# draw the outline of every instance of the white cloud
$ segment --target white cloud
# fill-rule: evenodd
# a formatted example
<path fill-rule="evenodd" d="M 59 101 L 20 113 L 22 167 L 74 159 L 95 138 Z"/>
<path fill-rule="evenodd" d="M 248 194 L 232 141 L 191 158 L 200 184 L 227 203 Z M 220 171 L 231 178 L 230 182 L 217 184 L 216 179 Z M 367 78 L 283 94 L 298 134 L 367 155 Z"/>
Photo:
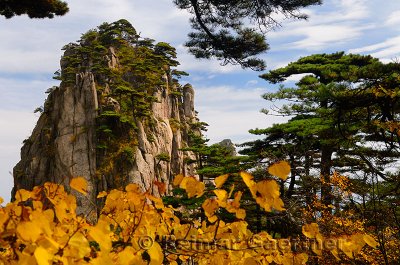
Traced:
<path fill-rule="evenodd" d="M 57 51 L 54 50 L 53 53 L 46 51 L 41 51 L 39 49 L 35 50 L 25 50 L 21 51 L 13 50 L 1 55 L 2 59 L 2 63 L 0 65 L 0 72 L 23 73 L 51 73 L 55 71 L 60 68 L 59 64 L 60 56 Z"/>
<path fill-rule="evenodd" d="M 268 91 L 264 88 L 248 88 L 244 90 L 229 86 L 217 86 L 219 87 L 196 88 L 196 108 L 199 112 L 199 119 L 209 124 L 208 131 L 204 134 L 211 140 L 210 143 L 220 142 L 224 139 L 230 139 L 237 144 L 256 139 L 258 136 L 252 135 L 248 132 L 250 129 L 261 128 L 266 128 L 276 123 L 281 123 L 287 121 L 288 117 L 282 117 L 267 115 L 260 112 L 261 108 L 268 108 L 272 104 L 262 98 L 261 95 Z"/>
<path fill-rule="evenodd" d="M 207 132 L 205 133 L 206 137 L 211 139 L 210 143 L 214 143 L 222 141 L 224 139 L 231 139 L 236 144 L 238 144 L 258 138 L 256 135 L 252 135 L 248 132 L 250 129 L 261 128 L 266 128 L 275 123 L 280 123 L 286 121 L 285 118 L 274 116 L 269 116 L 253 110 L 245 110 L 235 113 L 212 109 L 213 110 L 203 109 L 201 113 L 201 118 L 210 125 Z"/>
<path fill-rule="evenodd" d="M 370 14 L 370 10 L 368 8 L 368 4 L 367 0 L 341 0 L 339 4 L 338 5 L 339 9 L 341 9 L 341 13 L 338 17 L 343 20 L 357 20 L 362 19 L 366 17 Z"/>
<path fill-rule="evenodd" d="M 300 79 L 309 74 L 296 74 L 291 76 L 290 76 L 287 78 L 286 78 L 285 82 L 296 82 L 300 81 Z"/>
<path fill-rule="evenodd" d="M 400 10 L 398 10 L 393 12 L 389 15 L 388 19 L 387 19 L 385 24 L 389 26 L 399 26 L 400 24 Z"/>
<path fill-rule="evenodd" d="M 254 88 L 240 89 L 230 86 L 219 86 L 215 87 L 196 87 L 196 108 L 199 112 L 199 119 L 209 124 L 208 130 L 206 136 L 211 139 L 212 143 L 220 141 L 227 138 L 231 139 L 234 143 L 239 143 L 250 140 L 256 138 L 247 132 L 248 130 L 256 128 L 265 128 L 273 124 L 283 120 L 278 117 L 267 116 L 259 111 L 268 106 L 268 102 L 260 96 L 267 91 L 265 88 Z"/>
<path fill-rule="evenodd" d="M 257 85 L 259 81 L 257 80 L 249 80 L 248 82 L 247 80 L 246 87 L 251 87 Z"/>
<path fill-rule="evenodd" d="M 211 106 L 221 109 L 236 109 L 236 111 L 240 111 L 244 108 L 249 108 L 249 105 L 253 105 L 253 107 L 250 106 L 250 108 L 254 109 L 254 102 L 258 105 L 265 102 L 261 99 L 261 95 L 265 92 L 265 88 L 256 88 L 240 89 L 230 86 L 210 86 L 208 87 L 196 87 L 196 102 L 200 104 L 198 104 L 198 108 L 207 108 Z"/>
<path fill-rule="evenodd" d="M 382 42 L 375 44 L 349 50 L 350 53 L 369 53 L 373 56 L 384 60 L 389 60 L 394 58 L 400 56 L 400 36 L 395 36 L 397 37 L 390 38 Z"/>
<path fill-rule="evenodd" d="M 365 30 L 375 27 L 371 22 L 365 23 L 364 19 L 368 16 L 369 12 L 368 6 L 366 0 L 333 0 L 328 3 L 335 5 L 335 10 L 330 9 L 327 11 L 320 12 L 318 8 L 305 10 L 309 17 L 308 21 L 296 21 L 284 22 L 282 28 L 273 32 L 269 35 L 270 39 L 282 43 L 277 47 L 272 46 L 275 51 L 283 50 L 300 49 L 314 52 L 315 51 L 337 46 L 343 44 L 348 43 L 356 39 L 360 38 Z M 284 43 L 281 42 L 283 38 Z"/>
<path fill-rule="evenodd" d="M 53 80 L 52 81 L 49 75 L 48 80 L 40 80 L 39 77 L 27 77 L 26 79 L 14 77 L 0 77 L 0 93 L 5 100 L 1 103 L 0 110 L 24 110 L 32 112 L 37 106 L 43 105 L 45 97 L 47 96 L 44 92 L 49 88 L 58 83 Z"/>
<path fill-rule="evenodd" d="M 298 30 L 298 34 L 301 34 L 305 37 L 301 40 L 287 44 L 287 47 L 299 49 L 315 50 L 319 50 L 325 48 L 329 46 L 333 46 L 353 40 L 361 35 L 360 28 L 352 28 L 347 25 L 317 25 Z"/>

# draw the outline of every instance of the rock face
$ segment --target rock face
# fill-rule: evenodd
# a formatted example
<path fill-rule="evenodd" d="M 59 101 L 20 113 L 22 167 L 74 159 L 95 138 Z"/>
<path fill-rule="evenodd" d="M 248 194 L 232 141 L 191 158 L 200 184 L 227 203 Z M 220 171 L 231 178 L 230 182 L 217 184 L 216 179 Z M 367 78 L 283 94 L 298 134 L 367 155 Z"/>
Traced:
<path fill-rule="evenodd" d="M 136 73 L 137 65 L 126 67 L 126 48 L 136 56 L 140 47 L 131 42 L 117 48 L 93 41 L 92 36 L 92 43 L 87 44 L 88 40 L 82 40 L 80 44 L 71 44 L 67 46 L 61 62 L 61 85 L 51 91 L 45 103 L 44 109 L 31 136 L 25 141 L 21 151 L 21 160 L 14 168 L 14 194 L 17 189 L 29 189 L 49 181 L 65 185 L 68 190 L 70 178 L 80 176 L 88 180 L 89 185 L 87 197 L 77 193 L 78 212 L 85 215 L 92 220 L 96 220 L 96 211 L 93 205 L 99 192 L 116 188 L 121 188 L 130 183 L 137 183 L 143 191 L 150 191 L 157 195 L 161 190 L 160 185 L 169 190 L 172 178 L 178 174 L 194 175 L 194 164 L 188 165 L 184 162 L 194 158 L 192 153 L 181 149 L 187 147 L 191 133 L 199 134 L 198 123 L 194 109 L 194 89 L 189 85 L 181 86 L 172 78 L 170 66 L 151 65 L 152 69 Z M 87 50 L 94 45 L 103 45 L 101 56 L 82 53 Z M 101 58 L 101 72 L 95 59 Z M 158 51 L 150 46 L 146 52 Z M 98 39 L 102 38 L 101 32 L 96 34 Z"/>
<path fill-rule="evenodd" d="M 231 140 L 232 139 L 225 139 L 218 143 L 217 144 L 225 148 L 225 149 L 230 152 L 226 155 L 233 156 L 231 157 L 237 156 L 236 148 L 234 144 Z"/>

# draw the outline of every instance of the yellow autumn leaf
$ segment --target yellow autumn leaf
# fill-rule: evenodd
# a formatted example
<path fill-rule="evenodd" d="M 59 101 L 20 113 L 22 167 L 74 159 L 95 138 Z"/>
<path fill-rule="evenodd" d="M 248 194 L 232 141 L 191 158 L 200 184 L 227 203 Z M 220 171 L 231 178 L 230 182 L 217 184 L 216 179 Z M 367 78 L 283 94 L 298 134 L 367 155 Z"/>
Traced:
<path fill-rule="evenodd" d="M 307 263 L 308 259 L 308 255 L 304 253 L 299 254 L 289 253 L 285 253 L 281 258 L 281 263 L 278 264 L 287 265 L 302 265 Z M 275 261 L 277 261 L 276 259 Z"/>
<path fill-rule="evenodd" d="M 213 190 L 214 193 L 217 197 L 217 201 L 219 205 L 220 206 L 225 208 L 226 207 L 227 199 L 228 194 L 226 190 L 218 189 L 217 190 Z"/>
<path fill-rule="evenodd" d="M 76 232 L 70 239 L 68 243 L 69 248 L 72 250 L 73 250 L 74 257 L 81 259 L 90 253 L 91 249 L 89 245 L 89 243 L 85 236 L 80 232 Z"/>
<path fill-rule="evenodd" d="M 216 200 L 212 199 L 207 199 L 203 202 L 202 207 L 204 210 L 207 217 L 212 217 L 215 213 L 215 212 L 219 207 L 219 206 Z"/>
<path fill-rule="evenodd" d="M 352 248 L 353 253 L 358 254 L 362 249 L 365 245 L 363 234 L 359 233 L 358 233 L 351 235 L 350 240 L 351 240 L 353 249 Z"/>
<path fill-rule="evenodd" d="M 178 255 L 174 254 L 170 254 L 166 256 L 166 258 L 168 261 L 170 265 L 173 264 L 175 264 L 177 259 L 178 259 Z"/>
<path fill-rule="evenodd" d="M 174 180 L 178 178 L 179 186 L 179 187 L 183 189 L 187 189 L 188 182 L 194 181 L 196 179 L 193 177 L 181 177 L 183 178 L 179 181 L 180 177 L 177 177 L 180 175 L 178 175 Z"/>
<path fill-rule="evenodd" d="M 14 216 L 21 216 L 22 214 L 22 206 L 15 206 L 14 209 L 12 209 Z"/>
<path fill-rule="evenodd" d="M 263 180 L 253 185 L 253 191 L 256 196 L 253 195 L 253 196 L 258 204 L 267 211 L 271 211 L 272 209 L 273 208 L 277 210 L 282 211 L 285 209 L 283 208 L 284 204 L 281 198 L 280 197 L 280 188 L 278 184 L 275 180 Z"/>
<path fill-rule="evenodd" d="M 302 253 L 294 255 L 294 264 L 298 265 L 296 264 L 302 265 L 307 263 L 308 259 L 308 255 L 305 253 Z"/>
<path fill-rule="evenodd" d="M 42 232 L 49 236 L 52 234 L 51 222 L 50 220 L 52 219 L 47 219 L 47 217 L 54 217 L 53 211 L 50 209 L 49 209 L 44 212 L 34 212 L 30 214 L 31 223 L 37 228 L 41 230 L 41 232 Z"/>
<path fill-rule="evenodd" d="M 267 197 L 278 198 L 280 197 L 280 188 L 278 184 L 275 180 L 262 180 L 264 181 L 257 182 L 255 186 L 255 190 L 263 197 Z"/>
<path fill-rule="evenodd" d="M 61 222 L 65 221 L 64 220 L 68 221 L 71 218 L 70 211 L 69 211 L 67 203 L 64 201 L 60 201 L 59 203 L 55 205 L 55 212 L 57 219 Z"/>
<path fill-rule="evenodd" d="M 283 200 L 279 197 L 280 198 L 276 198 L 274 199 L 272 205 L 271 203 L 272 208 L 273 208 L 279 211 L 283 211 L 286 209 L 282 206 L 284 206 L 284 204 Z"/>
<path fill-rule="evenodd" d="M 37 262 L 33 254 L 32 256 L 30 253 L 23 252 L 19 255 L 18 256 L 18 263 L 12 263 L 10 264 L 26 265 L 37 264 Z"/>
<path fill-rule="evenodd" d="M 235 193 L 234 196 L 233 206 L 236 207 L 236 206 L 239 207 L 240 205 L 240 200 L 243 194 L 243 192 L 241 191 L 239 191 Z"/>
<path fill-rule="evenodd" d="M 219 176 L 215 178 L 215 184 L 217 188 L 221 188 L 224 183 L 225 183 L 229 176 L 229 174 L 226 174 Z"/>
<path fill-rule="evenodd" d="M 248 258 L 246 258 L 243 263 L 243 264 L 250 265 L 257 265 L 261 264 L 254 259 L 255 258 L 250 257 Z M 222 262 L 221 264 L 223 264 Z"/>
<path fill-rule="evenodd" d="M 105 191 L 100 192 L 97 196 L 97 198 L 102 198 L 108 195 L 109 194 Z"/>
<path fill-rule="evenodd" d="M 240 175 L 248 188 L 249 188 L 251 193 L 253 197 L 256 197 L 256 192 L 255 187 L 256 183 L 254 182 L 253 177 L 252 175 L 246 172 L 242 171 L 241 173 L 240 171 Z"/>
<path fill-rule="evenodd" d="M 117 201 L 121 199 L 123 196 L 123 192 L 119 190 L 113 189 L 115 190 L 111 190 L 107 197 L 107 200 L 113 200 Z"/>
<path fill-rule="evenodd" d="M 114 261 L 113 261 L 108 253 L 100 252 L 100 255 L 99 255 L 94 259 L 91 260 L 90 264 L 96 265 L 113 264 L 114 264 Z M 140 265 L 142 265 L 141 263 Z"/>
<path fill-rule="evenodd" d="M 311 238 L 315 238 L 319 232 L 319 228 L 317 223 L 313 223 L 309 224 L 303 225 L 302 230 L 303 233 L 306 237 Z"/>
<path fill-rule="evenodd" d="M 165 207 L 165 206 L 161 198 L 153 196 L 154 195 L 147 195 L 147 198 L 151 200 L 154 204 L 154 207 L 157 209 L 164 209 Z"/>
<path fill-rule="evenodd" d="M 34 255 L 38 264 L 39 265 L 48 265 L 52 264 L 51 259 L 52 261 L 53 255 L 47 251 L 48 250 L 40 246 L 36 248 L 34 252 Z"/>
<path fill-rule="evenodd" d="M 339 237 L 339 242 L 338 246 L 349 258 L 353 258 L 355 254 L 359 253 L 365 244 L 362 234 L 355 234 L 353 235 L 340 238 Z"/>
<path fill-rule="evenodd" d="M 42 247 L 46 249 L 49 253 L 53 254 L 57 253 L 61 246 L 60 245 L 56 240 L 51 237 L 47 236 L 42 236 L 44 237 L 40 237 L 40 238 L 36 243 L 37 245 Z"/>
<path fill-rule="evenodd" d="M 72 179 L 71 179 L 70 183 L 70 187 L 75 190 L 85 195 L 87 194 L 87 192 L 88 184 L 86 179 L 82 177 L 76 177 Z"/>
<path fill-rule="evenodd" d="M 241 219 L 243 220 L 246 216 L 246 211 L 243 209 L 238 209 L 236 212 L 236 218 Z"/>
<path fill-rule="evenodd" d="M 21 189 L 16 192 L 15 197 L 16 201 L 24 201 L 28 200 L 31 196 L 31 191 L 26 190 L 22 189 Z"/>
<path fill-rule="evenodd" d="M 204 183 L 199 181 L 193 177 L 184 177 L 180 184 L 180 188 L 181 188 L 185 189 L 189 198 L 196 196 L 196 197 L 200 197 L 203 195 L 205 187 L 205 185 Z"/>
<path fill-rule="evenodd" d="M 20 238 L 26 241 L 35 242 L 40 236 L 42 232 L 42 230 L 35 224 L 31 222 L 20 222 L 17 227 L 16 231 Z"/>
<path fill-rule="evenodd" d="M 125 187 L 126 192 L 129 192 L 140 193 L 140 187 L 137 185 L 139 184 L 133 183 L 129 184 Z"/>
<path fill-rule="evenodd" d="M 184 177 L 184 175 L 180 174 L 176 176 L 175 177 L 173 181 L 173 185 L 175 186 L 179 186 L 181 183 Z"/>
<path fill-rule="evenodd" d="M 365 234 L 364 236 L 363 234 L 363 239 L 365 243 L 366 243 L 370 246 L 374 248 L 376 248 L 379 244 L 373 237 L 367 234 Z"/>
<path fill-rule="evenodd" d="M 122 251 L 118 253 L 118 258 L 119 264 L 123 265 L 138 264 L 140 260 L 142 260 L 142 264 L 148 264 L 144 262 L 141 257 L 135 256 L 135 251 L 132 247 L 128 246 Z M 134 259 L 138 259 L 139 257 L 139 261 Z"/>
<path fill-rule="evenodd" d="M 215 215 L 214 215 L 210 217 L 209 216 L 208 221 L 211 223 L 215 223 L 218 219 L 219 218 Z"/>
<path fill-rule="evenodd" d="M 103 220 L 99 220 L 99 221 L 95 226 L 90 229 L 89 234 L 100 246 L 101 251 L 105 251 L 107 252 L 111 250 L 112 246 L 110 235 L 110 227 L 108 223 L 107 222 Z"/>
<path fill-rule="evenodd" d="M 210 263 L 207 264 L 216 265 L 223 265 L 227 262 L 224 260 L 224 256 L 220 255 L 215 255 L 212 259 Z"/>
<path fill-rule="evenodd" d="M 154 242 L 150 249 L 148 250 L 147 251 L 150 257 L 150 261 L 149 265 L 159 265 L 163 264 L 163 261 L 164 257 L 163 252 L 160 246 L 157 242 Z"/>
<path fill-rule="evenodd" d="M 289 163 L 285 161 L 282 161 L 275 163 L 268 168 L 268 171 L 271 175 L 276 176 L 283 180 L 286 180 L 289 174 L 291 169 Z"/>
<path fill-rule="evenodd" d="M 4 200 L 1 196 L 0 199 L 0 206 L 4 201 Z"/>
<path fill-rule="evenodd" d="M 46 221 L 52 222 L 50 221 L 54 220 L 55 214 L 53 210 L 54 209 L 48 209 L 42 212 L 42 213 Z"/>

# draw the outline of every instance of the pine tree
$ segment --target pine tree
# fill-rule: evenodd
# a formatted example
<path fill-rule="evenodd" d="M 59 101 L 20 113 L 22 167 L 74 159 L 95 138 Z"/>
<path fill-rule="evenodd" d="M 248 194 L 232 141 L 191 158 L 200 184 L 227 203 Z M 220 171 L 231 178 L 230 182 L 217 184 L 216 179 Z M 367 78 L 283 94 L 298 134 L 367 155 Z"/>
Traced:
<path fill-rule="evenodd" d="M 27 14 L 31 18 L 52 18 L 56 15 L 57 16 L 61 16 L 66 14 L 69 10 L 67 3 L 63 1 L 57 0 L 39 0 L 41 1 L 33 0 L 26 0 L 22 1 L 18 0 L 5 0 L 0 2 L 0 15 L 9 18 L 20 15 Z"/>
<path fill-rule="evenodd" d="M 295 116 L 289 122 L 263 130 L 253 130 L 253 134 L 266 134 L 266 139 L 246 144 L 251 148 L 243 152 L 252 153 L 258 153 L 259 159 L 286 159 L 290 161 L 305 164 L 301 168 L 305 174 L 292 172 L 306 178 L 311 169 L 317 169 L 322 178 L 321 191 L 323 199 L 326 205 L 332 204 L 333 199 L 329 187 L 322 183 L 329 183 L 331 174 L 335 171 L 344 171 L 355 174 L 360 171 L 372 173 L 379 172 L 378 162 L 382 165 L 389 164 L 398 153 L 397 148 L 398 144 L 396 132 L 383 129 L 381 123 L 386 124 L 397 119 L 398 114 L 398 97 L 395 93 L 398 82 L 397 72 L 399 68 L 399 64 L 383 64 L 377 59 L 370 56 L 354 55 L 348 55 L 340 52 L 333 54 L 318 54 L 305 57 L 282 68 L 271 71 L 260 76 L 272 83 L 284 82 L 288 77 L 298 74 L 305 74 L 293 88 L 281 86 L 277 92 L 264 94 L 264 98 L 269 101 L 280 100 L 287 102 L 278 110 L 278 114 Z M 380 151 L 376 146 L 376 142 L 385 143 L 388 148 Z M 378 94 L 382 87 L 392 92 L 385 95 Z M 381 159 L 375 163 L 368 163 L 373 156 Z M 277 148 L 284 151 L 279 154 L 273 154 L 272 149 Z M 292 193 L 293 182 L 290 182 L 288 194 Z"/>
<path fill-rule="evenodd" d="M 269 0 L 260 1 L 246 0 L 223 1 L 217 0 L 206 1 L 202 0 L 173 0 L 178 8 L 188 10 L 193 16 L 190 21 L 193 31 L 189 35 L 189 40 L 186 44 L 190 52 L 198 58 L 209 58 L 214 57 L 222 61 L 223 64 L 231 63 L 240 65 L 245 68 L 250 68 L 256 70 L 265 70 L 265 62 L 256 56 L 264 52 L 269 48 L 264 35 L 263 34 L 279 25 L 279 22 L 274 19 L 272 15 L 277 12 L 288 18 L 305 19 L 306 15 L 299 12 L 300 8 L 312 5 L 321 4 L 320 0 L 273 1 Z"/>

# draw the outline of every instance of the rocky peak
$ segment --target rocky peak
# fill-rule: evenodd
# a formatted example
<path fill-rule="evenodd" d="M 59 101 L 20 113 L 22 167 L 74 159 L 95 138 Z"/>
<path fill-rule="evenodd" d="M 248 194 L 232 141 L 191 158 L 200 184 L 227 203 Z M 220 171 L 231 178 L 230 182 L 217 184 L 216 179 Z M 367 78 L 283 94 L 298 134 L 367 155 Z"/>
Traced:
<path fill-rule="evenodd" d="M 66 45 L 64 54 L 61 60 L 61 71 L 57 72 L 56 78 L 61 81 L 60 86 L 52 90 L 46 100 L 44 109 L 31 136 L 25 141 L 21 151 L 21 161 L 14 167 L 14 189 L 31 189 L 48 181 L 65 185 L 68 190 L 70 178 L 80 176 L 89 181 L 88 196 L 77 194 L 78 212 L 87 216 L 89 220 L 96 220 L 96 204 L 101 203 L 96 199 L 98 192 L 115 188 L 121 188 L 130 183 L 137 183 L 143 191 L 150 191 L 157 195 L 165 187 L 168 193 L 171 179 L 178 174 L 193 175 L 195 169 L 193 164 L 188 165 L 184 162 L 193 159 L 193 153 L 181 149 L 188 146 L 190 131 L 200 135 L 199 123 L 194 108 L 194 89 L 189 85 L 181 86 L 175 78 L 183 73 L 172 69 L 179 64 L 175 59 L 175 49 L 165 43 L 154 44 L 152 40 L 142 39 L 137 35 L 135 30 L 125 19 L 110 24 L 106 23 L 83 35 L 81 40 L 77 43 Z"/>
<path fill-rule="evenodd" d="M 225 149 L 230 153 L 226 154 L 233 157 L 237 155 L 235 144 L 230 140 L 232 139 L 225 139 L 218 143 L 217 144 L 225 148 Z"/>

